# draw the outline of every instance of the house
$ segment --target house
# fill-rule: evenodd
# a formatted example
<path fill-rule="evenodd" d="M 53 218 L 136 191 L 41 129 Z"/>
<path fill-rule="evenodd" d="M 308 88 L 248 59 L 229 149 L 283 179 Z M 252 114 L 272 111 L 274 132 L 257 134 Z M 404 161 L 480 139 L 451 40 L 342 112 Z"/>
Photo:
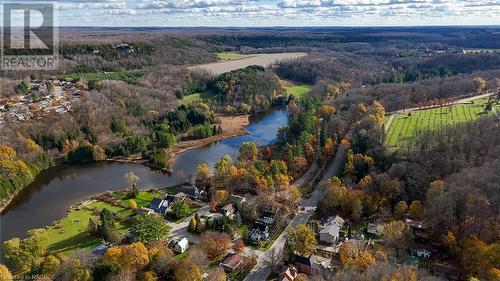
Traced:
<path fill-rule="evenodd" d="M 245 258 L 246 257 L 239 254 L 231 254 L 225 259 L 223 263 L 220 264 L 220 265 L 225 271 L 230 272 L 234 272 L 241 268 L 244 263 Z"/>
<path fill-rule="evenodd" d="M 153 198 L 148 208 L 154 210 L 154 212 L 164 215 L 166 215 L 170 209 L 170 205 L 168 200 L 157 198 Z"/>
<path fill-rule="evenodd" d="M 405 219 L 405 224 L 411 229 L 413 236 L 414 241 L 418 243 L 428 243 L 430 239 L 429 235 L 425 226 L 424 226 L 422 221 L 418 221 L 409 219 Z"/>
<path fill-rule="evenodd" d="M 223 215 L 231 219 L 234 217 L 235 213 L 235 209 L 233 205 L 232 204 L 228 204 L 223 207 L 222 206 L 221 210 L 220 210 Z"/>
<path fill-rule="evenodd" d="M 339 216 L 334 217 L 336 218 L 329 219 L 327 223 L 325 225 L 321 226 L 319 231 L 320 241 L 327 243 L 332 244 L 339 241 L 340 231 L 344 224 L 344 220 Z"/>
<path fill-rule="evenodd" d="M 269 231 L 269 225 L 258 221 L 257 220 L 254 224 L 253 229 L 250 231 L 249 236 L 250 239 L 255 242 L 263 241 L 268 239 L 270 234 Z"/>
<path fill-rule="evenodd" d="M 180 253 L 184 253 L 189 247 L 189 242 L 186 238 L 182 238 L 180 241 L 176 240 L 171 240 L 168 246 L 175 252 Z"/>
<path fill-rule="evenodd" d="M 246 203 L 246 197 L 241 196 L 233 194 L 233 195 L 230 196 L 229 201 L 231 203 L 237 206 L 241 206 L 245 201 Z"/>
<path fill-rule="evenodd" d="M 367 227 L 367 233 L 374 235 L 380 236 L 382 232 L 382 225 L 378 223 L 369 223 Z"/>
<path fill-rule="evenodd" d="M 296 255 L 295 258 L 295 267 L 297 268 L 298 272 L 303 273 L 309 275 L 319 275 L 325 277 L 331 269 L 331 259 L 326 258 L 314 255 L 312 255 L 309 257 L 304 257 Z"/>
<path fill-rule="evenodd" d="M 193 186 L 183 186 L 182 188 L 181 186 L 180 192 L 184 194 L 191 199 L 194 200 L 198 199 L 203 193 L 204 192 Z"/>
<path fill-rule="evenodd" d="M 421 249 L 416 249 L 412 250 L 412 254 L 417 257 L 424 258 L 430 258 L 431 254 L 431 252 L 430 251 L 426 249 L 422 249 L 420 248 Z"/>
<path fill-rule="evenodd" d="M 293 281 L 298 275 L 298 270 L 293 266 L 289 266 L 285 268 L 279 275 L 278 281 Z"/>

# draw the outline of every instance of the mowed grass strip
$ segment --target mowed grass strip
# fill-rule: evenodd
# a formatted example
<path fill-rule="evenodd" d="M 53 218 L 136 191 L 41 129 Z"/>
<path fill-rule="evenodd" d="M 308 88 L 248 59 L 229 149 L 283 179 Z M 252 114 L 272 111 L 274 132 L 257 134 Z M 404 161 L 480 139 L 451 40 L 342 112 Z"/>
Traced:
<path fill-rule="evenodd" d="M 482 100 L 477 100 L 472 104 L 459 104 L 447 107 L 443 107 L 416 111 L 411 112 L 411 115 L 398 115 L 394 116 L 393 120 L 387 132 L 386 142 L 389 147 L 397 147 L 403 145 L 413 138 L 425 131 L 432 130 L 441 130 L 445 127 L 454 125 L 460 123 L 477 120 L 481 116 L 491 113 L 485 111 L 485 106 L 487 102 L 487 99 L 480 99 Z M 497 104 L 494 105 L 496 108 Z"/>

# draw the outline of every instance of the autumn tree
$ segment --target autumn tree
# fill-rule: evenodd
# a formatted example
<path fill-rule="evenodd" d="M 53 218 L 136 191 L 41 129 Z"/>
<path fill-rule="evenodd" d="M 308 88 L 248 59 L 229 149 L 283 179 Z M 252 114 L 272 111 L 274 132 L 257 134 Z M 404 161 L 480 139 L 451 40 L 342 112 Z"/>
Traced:
<path fill-rule="evenodd" d="M 415 201 L 412 201 L 408 210 L 411 217 L 415 219 L 420 219 L 423 215 L 423 207 L 421 201 L 417 200 L 413 200 Z"/>
<path fill-rule="evenodd" d="M 403 218 L 406 213 L 408 209 L 407 203 L 405 201 L 401 201 L 397 203 L 394 208 L 394 214 L 396 218 Z"/>
<path fill-rule="evenodd" d="M 303 224 L 297 225 L 299 226 L 289 228 L 286 234 L 286 238 L 293 251 L 297 253 L 302 256 L 308 256 L 315 252 L 317 244 L 316 238 L 314 233 L 311 228 Z"/>
<path fill-rule="evenodd" d="M 216 269 L 209 273 L 209 274 L 205 280 L 208 281 L 226 281 L 227 279 L 227 277 L 225 271 L 221 268 L 216 268 Z"/>
<path fill-rule="evenodd" d="M 198 180 L 205 183 L 209 181 L 212 176 L 212 172 L 210 168 L 207 163 L 200 163 L 197 168 L 197 180 Z"/>
<path fill-rule="evenodd" d="M 362 272 L 364 271 L 375 263 L 375 259 L 368 251 L 364 251 L 358 255 L 355 259 L 353 265 L 353 266 L 357 271 Z"/>
<path fill-rule="evenodd" d="M 476 94 L 480 95 L 486 93 L 487 89 L 487 84 L 485 80 L 481 77 L 477 76 L 479 77 L 474 78 L 474 83 Z"/>
<path fill-rule="evenodd" d="M 135 210 L 138 208 L 136 201 L 132 199 L 130 199 L 129 204 L 130 209 Z"/>
<path fill-rule="evenodd" d="M 203 250 L 207 255 L 210 261 L 226 252 L 229 248 L 231 243 L 231 239 L 228 234 L 208 231 L 201 235 L 200 245 Z"/>
<path fill-rule="evenodd" d="M 149 264 L 149 257 L 147 248 L 141 242 L 137 242 L 129 245 L 119 246 L 113 247 L 108 249 L 104 254 L 103 259 L 105 262 L 118 268 L 127 269 L 141 269 Z"/>
<path fill-rule="evenodd" d="M 5 265 L 1 264 L 0 265 L 0 280 L 5 281 L 12 281 L 13 279 L 11 272 L 9 270 Z"/>
<path fill-rule="evenodd" d="M 233 248 L 234 251 L 238 253 L 242 253 L 245 247 L 245 245 L 242 239 L 239 239 L 235 241 L 232 248 Z"/>
<path fill-rule="evenodd" d="M 394 248 L 396 252 L 397 257 L 399 257 L 399 250 L 405 246 L 409 240 L 410 236 L 410 232 L 409 229 L 403 221 L 393 221 L 383 225 L 381 233 L 382 238 L 386 243 Z"/>
<path fill-rule="evenodd" d="M 344 267 L 351 266 L 356 258 L 357 258 L 359 254 L 359 250 L 357 246 L 352 242 L 348 242 L 341 244 L 341 245 L 339 249 L 339 254 L 340 260 L 342 264 Z"/>
<path fill-rule="evenodd" d="M 201 281 L 202 279 L 202 275 L 200 269 L 188 258 L 184 258 L 179 261 L 175 267 L 174 272 L 174 276 L 176 281 Z"/>
<path fill-rule="evenodd" d="M 252 163 L 257 159 L 258 154 L 258 150 L 257 145 L 253 142 L 244 142 L 240 147 L 239 151 L 239 155 L 238 159 L 243 162 Z"/>

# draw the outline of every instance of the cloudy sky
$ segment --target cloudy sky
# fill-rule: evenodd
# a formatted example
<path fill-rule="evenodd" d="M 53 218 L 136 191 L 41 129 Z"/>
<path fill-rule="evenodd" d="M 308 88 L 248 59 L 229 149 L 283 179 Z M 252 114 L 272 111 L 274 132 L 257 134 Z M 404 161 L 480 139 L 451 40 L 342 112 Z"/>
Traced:
<path fill-rule="evenodd" d="M 500 0 L 55 0 L 58 10 L 59 25 L 64 26 L 339 26 L 426 25 L 500 25 Z M 17 0 L 12 2 L 21 2 L 26 0 Z"/>

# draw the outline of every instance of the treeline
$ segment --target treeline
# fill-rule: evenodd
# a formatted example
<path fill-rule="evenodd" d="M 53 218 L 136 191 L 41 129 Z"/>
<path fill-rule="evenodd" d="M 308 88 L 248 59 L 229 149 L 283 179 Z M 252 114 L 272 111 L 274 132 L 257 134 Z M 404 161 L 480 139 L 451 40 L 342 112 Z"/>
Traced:
<path fill-rule="evenodd" d="M 27 139 L 20 135 L 18 135 L 18 143 L 14 148 L 6 145 L 0 145 L 0 202 L 8 198 L 13 194 L 30 183 L 39 173 L 53 164 L 43 150 L 31 139 Z"/>
<path fill-rule="evenodd" d="M 493 54 L 451 54 L 439 55 L 425 61 L 419 62 L 414 59 L 395 60 L 392 65 L 396 68 L 382 80 L 388 83 L 401 83 L 418 81 L 438 77 L 445 78 L 455 75 L 488 70 L 497 69 L 500 64 L 500 55 L 495 53 Z"/>

